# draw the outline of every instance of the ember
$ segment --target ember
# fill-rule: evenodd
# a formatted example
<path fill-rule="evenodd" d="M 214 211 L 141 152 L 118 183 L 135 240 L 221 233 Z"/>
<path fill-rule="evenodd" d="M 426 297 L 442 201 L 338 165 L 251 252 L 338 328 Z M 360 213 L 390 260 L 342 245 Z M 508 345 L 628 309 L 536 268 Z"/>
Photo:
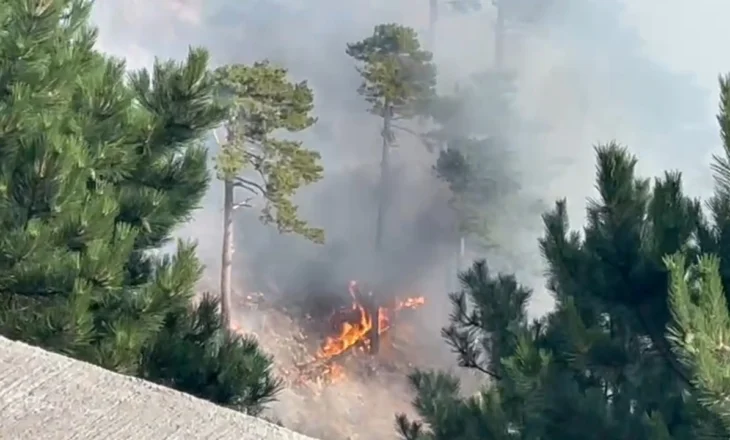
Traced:
<path fill-rule="evenodd" d="M 320 359 L 327 359 L 341 354 L 351 349 L 360 347 L 369 348 L 376 342 L 372 340 L 391 328 L 394 315 L 397 311 L 408 308 L 417 308 L 425 303 L 424 297 L 413 297 L 400 301 L 396 300 L 392 307 L 384 307 L 373 304 L 372 295 L 365 296 L 360 291 L 358 285 L 355 281 L 351 281 L 348 289 L 353 301 L 351 307 L 343 310 L 339 310 L 334 313 L 331 321 L 336 331 L 336 336 L 327 337 L 316 355 Z"/>

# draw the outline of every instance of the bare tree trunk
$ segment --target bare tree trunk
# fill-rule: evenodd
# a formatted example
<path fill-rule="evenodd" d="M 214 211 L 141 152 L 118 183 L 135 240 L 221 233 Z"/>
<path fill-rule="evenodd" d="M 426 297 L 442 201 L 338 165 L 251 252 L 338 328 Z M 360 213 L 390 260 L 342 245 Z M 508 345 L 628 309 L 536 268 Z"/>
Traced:
<path fill-rule="evenodd" d="M 504 56 L 505 22 L 503 6 L 504 0 L 495 0 L 496 12 L 497 13 L 495 31 L 495 68 L 499 70 L 503 68 L 504 62 Z"/>
<path fill-rule="evenodd" d="M 384 230 L 384 225 L 389 202 L 390 180 L 390 147 L 391 125 L 392 111 L 388 102 L 386 102 L 384 108 L 382 140 L 382 148 L 380 170 L 380 185 L 378 197 L 378 208 L 376 224 L 375 249 L 380 251 Z"/>
<path fill-rule="evenodd" d="M 232 321 L 232 299 L 231 301 L 232 278 L 233 240 L 234 235 L 233 226 L 233 200 L 234 186 L 232 181 L 225 180 L 224 183 L 224 211 L 222 253 L 221 270 L 220 303 L 222 324 L 224 328 L 230 329 Z"/>
<path fill-rule="evenodd" d="M 375 355 L 379 352 L 380 346 L 380 310 L 379 303 L 373 293 L 374 292 L 368 292 L 365 297 L 366 299 L 365 307 L 372 320 L 372 326 L 367 336 L 370 342 L 369 352 L 371 355 Z"/>
<path fill-rule="evenodd" d="M 427 37 L 427 49 L 433 53 L 435 49 L 436 33 L 436 27 L 439 17 L 438 0 L 429 0 L 429 25 Z"/>

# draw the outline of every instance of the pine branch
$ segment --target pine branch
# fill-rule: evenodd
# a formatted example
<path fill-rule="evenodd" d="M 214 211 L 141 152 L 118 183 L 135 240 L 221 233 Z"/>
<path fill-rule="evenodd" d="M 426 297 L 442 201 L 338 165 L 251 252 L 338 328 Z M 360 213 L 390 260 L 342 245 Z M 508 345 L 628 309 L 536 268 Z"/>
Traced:
<path fill-rule="evenodd" d="M 416 421 L 410 421 L 406 415 L 401 413 L 396 415 L 396 429 L 398 433 L 402 436 L 404 440 L 422 440 L 423 430 L 423 423 Z"/>

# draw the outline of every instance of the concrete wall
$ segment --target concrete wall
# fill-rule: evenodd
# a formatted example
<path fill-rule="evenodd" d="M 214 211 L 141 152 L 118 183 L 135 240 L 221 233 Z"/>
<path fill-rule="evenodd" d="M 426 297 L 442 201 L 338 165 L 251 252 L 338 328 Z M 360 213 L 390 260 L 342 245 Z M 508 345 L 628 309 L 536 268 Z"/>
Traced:
<path fill-rule="evenodd" d="M 272 424 L 148 382 L 110 372 L 95 366 L 0 337 L 0 439 L 26 440 L 171 440 L 308 440 L 312 439 Z"/>

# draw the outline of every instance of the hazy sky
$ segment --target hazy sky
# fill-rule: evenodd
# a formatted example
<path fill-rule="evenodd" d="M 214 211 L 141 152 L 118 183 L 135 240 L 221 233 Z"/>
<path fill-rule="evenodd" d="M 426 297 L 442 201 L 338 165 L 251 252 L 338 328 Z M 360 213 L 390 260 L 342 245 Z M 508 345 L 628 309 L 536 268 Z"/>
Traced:
<path fill-rule="evenodd" d="M 723 0 L 632 0 L 624 2 L 626 10 L 624 16 L 626 24 L 638 28 L 641 35 L 645 40 L 647 54 L 675 69 L 692 73 L 698 76 L 698 80 L 707 87 L 715 87 L 718 72 L 730 69 L 730 53 L 727 49 L 730 42 L 730 33 L 726 29 L 727 19 L 730 15 L 730 2 Z M 95 16 L 102 26 L 102 43 L 121 49 L 125 42 L 116 41 L 112 43 L 114 30 L 109 29 L 110 22 L 120 23 L 124 17 L 117 15 L 124 10 L 123 16 L 130 18 L 134 16 L 149 24 L 160 25 L 159 17 L 170 12 L 178 13 L 191 23 L 196 23 L 195 11 L 201 2 L 193 0 L 159 0 L 160 6 L 152 15 L 149 7 L 139 8 L 141 12 L 133 12 L 141 3 L 137 0 L 125 0 L 125 7 L 117 6 L 119 2 L 111 1 L 102 2 L 115 5 L 96 6 Z M 143 59 L 148 60 L 150 54 L 140 54 L 141 59 L 131 60 L 132 64 L 137 64 Z M 145 33 L 157 33 L 163 29 L 147 29 Z M 144 48 L 136 48 L 126 45 L 127 49 L 138 50 Z M 293 0 L 289 0 L 293 4 L 300 4 Z M 146 19 L 140 15 L 147 15 Z"/>
<path fill-rule="evenodd" d="M 706 102 L 709 115 L 713 115 L 717 112 L 718 98 L 718 75 L 730 73 L 730 33 L 727 29 L 727 21 L 730 16 L 730 2 L 723 0 L 632 0 L 626 2 L 625 18 L 627 25 L 634 26 L 645 41 L 645 53 L 669 68 L 679 72 L 687 73 L 694 77 L 698 85 L 710 91 L 707 95 Z M 707 164 L 710 160 L 709 155 L 698 150 L 695 164 L 707 169 Z M 719 137 L 715 137 L 713 152 L 717 152 L 720 145 Z M 709 173 L 705 173 L 705 179 L 699 178 L 709 185 L 710 181 Z"/>
<path fill-rule="evenodd" d="M 730 2 L 723 0 L 624 0 L 624 21 L 627 26 L 635 27 L 645 41 L 644 54 L 677 71 L 693 74 L 702 86 L 715 91 L 718 73 L 730 71 L 730 33 L 726 28 L 727 19 L 730 15 Z M 130 65 L 136 67 L 148 64 L 152 56 L 150 50 L 138 41 L 129 41 L 125 38 L 119 39 L 121 28 L 127 26 L 130 21 L 137 21 L 137 35 L 144 34 L 142 40 L 158 45 L 166 27 L 164 17 L 174 14 L 194 26 L 198 19 L 196 15 L 204 2 L 197 0 L 159 0 L 159 7 L 151 8 L 138 0 L 110 1 L 97 2 L 94 17 L 101 26 L 101 44 L 115 53 L 127 56 Z M 295 0 L 282 0 L 278 3 L 297 5 L 301 3 Z M 708 105 L 715 111 L 715 94 Z M 417 19 L 425 18 L 419 11 Z M 589 2 L 614 0 L 584 0 Z M 400 0 L 409 4 L 411 0 Z M 181 47 L 179 40 L 175 46 Z"/>
<path fill-rule="evenodd" d="M 694 73 L 701 85 L 716 90 L 717 77 L 720 72 L 730 72 L 730 33 L 727 28 L 727 21 L 730 16 L 730 2 L 723 0 L 626 0 L 626 23 L 637 27 L 646 44 L 646 53 L 674 69 Z"/>

